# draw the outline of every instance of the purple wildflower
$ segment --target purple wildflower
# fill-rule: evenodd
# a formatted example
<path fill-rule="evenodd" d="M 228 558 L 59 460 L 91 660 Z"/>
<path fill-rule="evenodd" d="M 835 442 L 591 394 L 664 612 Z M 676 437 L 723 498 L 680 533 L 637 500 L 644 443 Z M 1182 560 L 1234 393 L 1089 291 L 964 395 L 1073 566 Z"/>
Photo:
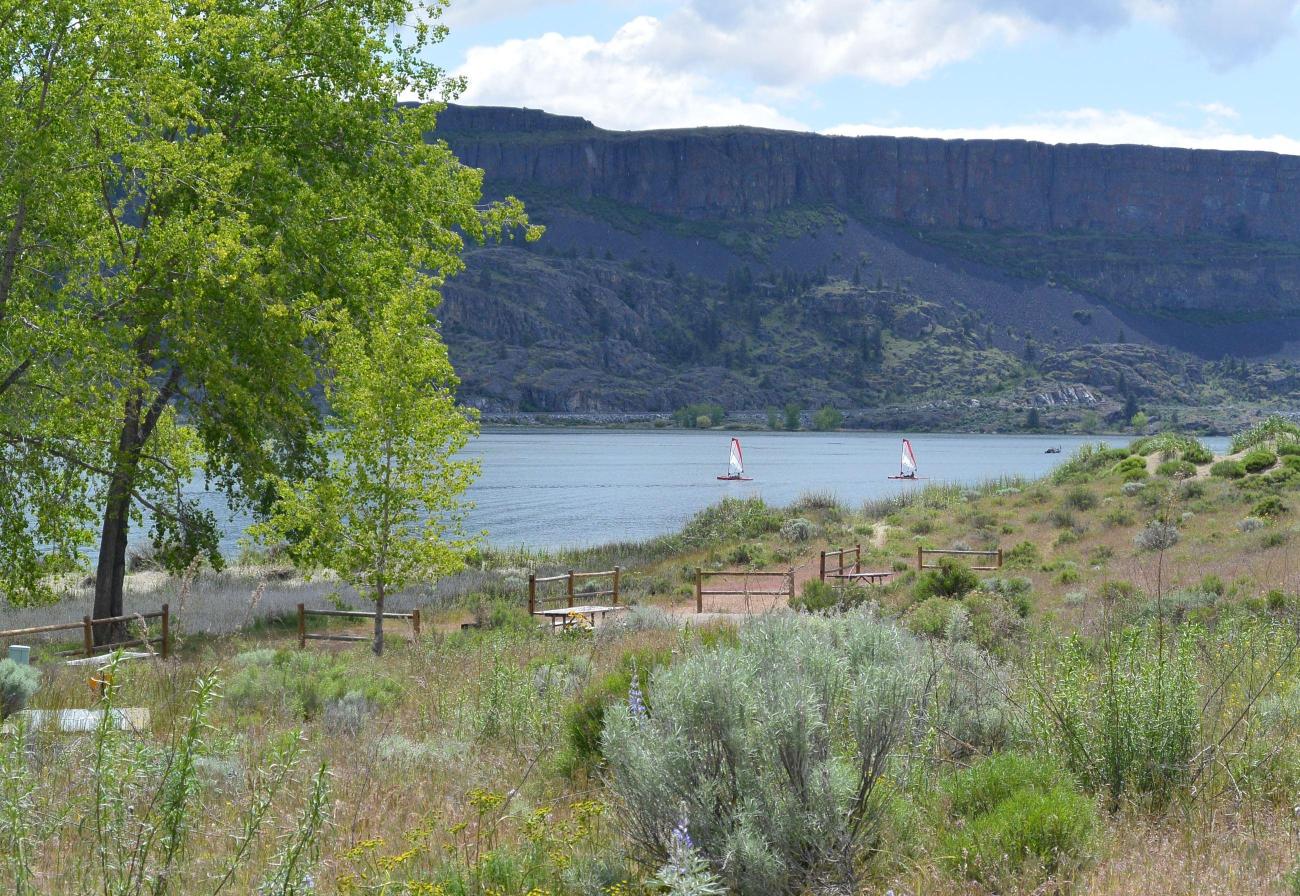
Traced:
<path fill-rule="evenodd" d="M 670 851 L 675 856 L 685 853 L 694 849 L 694 845 L 689 833 L 688 822 L 684 812 L 683 815 L 671 832 L 671 844 Z"/>
<path fill-rule="evenodd" d="M 634 665 L 632 679 L 628 695 L 628 706 L 629 712 L 633 719 L 639 721 L 645 720 L 648 714 L 639 682 L 639 675 Z"/>

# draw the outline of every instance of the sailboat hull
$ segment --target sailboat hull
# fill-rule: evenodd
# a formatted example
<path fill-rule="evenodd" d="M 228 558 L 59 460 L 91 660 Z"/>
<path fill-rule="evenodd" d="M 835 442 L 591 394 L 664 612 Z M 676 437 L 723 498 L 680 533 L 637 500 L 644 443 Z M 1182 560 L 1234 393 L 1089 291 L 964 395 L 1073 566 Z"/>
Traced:
<path fill-rule="evenodd" d="M 720 475 L 715 478 L 720 481 L 752 481 L 752 477 L 749 477 L 737 475 Z"/>
<path fill-rule="evenodd" d="M 930 477 L 923 477 L 908 475 L 893 475 L 886 477 L 890 480 L 903 481 L 915 481 L 928 480 Z"/>

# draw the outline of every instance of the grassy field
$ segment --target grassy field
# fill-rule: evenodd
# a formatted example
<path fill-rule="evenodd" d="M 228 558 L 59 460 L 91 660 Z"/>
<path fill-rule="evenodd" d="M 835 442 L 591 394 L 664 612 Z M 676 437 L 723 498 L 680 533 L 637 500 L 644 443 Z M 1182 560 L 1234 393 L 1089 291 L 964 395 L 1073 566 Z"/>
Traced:
<path fill-rule="evenodd" d="M 40 673 L 29 708 L 147 707 L 152 715 L 145 731 L 30 732 L 15 714 L 0 742 L 0 888 L 18 893 L 638 894 L 643 893 L 1295 893 L 1300 765 L 1299 432 L 1274 426 L 1239 439 L 1234 464 L 1211 458 L 1191 440 L 1156 436 L 1124 450 L 1084 450 L 1045 481 L 903 487 L 897 499 L 851 509 L 815 494 L 786 509 L 733 500 L 706 510 L 673 536 L 559 557 L 483 554 L 466 575 L 406 594 L 397 605 L 426 607 L 435 621 L 417 641 L 395 626 L 381 660 L 361 645 L 313 644 L 299 651 L 289 612 L 299 601 L 324 607 L 333 584 L 267 568 L 197 573 L 181 581 L 143 572 L 132 580 L 132 609 L 171 602 L 181 640 L 175 659 L 118 663 L 99 697 L 86 669 L 45 661 L 58 642 L 36 644 Z M 595 631 L 550 632 L 526 617 L 523 584 L 529 569 L 604 568 L 619 562 L 634 610 Z M 695 569 L 796 569 L 795 610 L 760 616 L 692 613 Z M 818 551 L 861 543 L 866 568 L 896 571 L 883 587 L 826 587 L 816 581 Z M 1005 568 L 977 575 L 958 565 L 917 573 L 916 548 L 1004 549 Z M 14 626 L 81 616 L 84 596 L 60 606 L 4 615 Z M 0 666 L 0 694 L 26 694 L 14 669 Z"/>

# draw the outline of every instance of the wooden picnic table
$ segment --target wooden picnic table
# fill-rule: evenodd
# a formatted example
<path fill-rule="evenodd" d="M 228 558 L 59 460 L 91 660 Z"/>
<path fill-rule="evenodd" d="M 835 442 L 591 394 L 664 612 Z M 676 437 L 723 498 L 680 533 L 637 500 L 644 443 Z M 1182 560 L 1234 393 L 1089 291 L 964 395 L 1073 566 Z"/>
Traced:
<path fill-rule="evenodd" d="M 624 611 L 629 608 L 623 605 L 580 605 L 578 606 L 557 608 L 541 610 L 537 614 L 548 618 L 553 628 L 559 626 L 567 627 L 575 622 L 575 618 L 588 619 L 594 628 L 598 618 L 603 620 L 606 615 L 612 612 Z"/>
<path fill-rule="evenodd" d="M 878 584 L 883 583 L 885 579 L 894 574 L 893 571 L 861 571 L 850 573 L 837 573 L 828 575 L 828 578 L 833 578 L 858 582 L 864 582 L 868 584 Z"/>

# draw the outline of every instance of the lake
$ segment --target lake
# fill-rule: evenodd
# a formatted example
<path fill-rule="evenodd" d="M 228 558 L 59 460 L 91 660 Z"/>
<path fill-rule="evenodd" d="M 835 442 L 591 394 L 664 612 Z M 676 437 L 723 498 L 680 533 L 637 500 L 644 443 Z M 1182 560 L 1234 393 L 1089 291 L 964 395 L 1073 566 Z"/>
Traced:
<path fill-rule="evenodd" d="M 467 520 L 471 531 L 486 530 L 491 544 L 545 549 L 648 538 L 679 528 L 693 513 L 728 496 L 760 496 L 772 504 L 789 504 L 807 491 L 829 492 L 850 505 L 920 487 L 923 483 L 889 481 L 887 476 L 898 472 L 901 434 L 870 432 L 804 433 L 740 432 L 749 482 L 723 482 L 714 478 L 725 471 L 730 434 L 716 431 L 486 428 L 465 453 L 482 461 L 482 475 L 468 493 L 475 505 Z M 1088 442 L 1128 443 L 1127 437 L 948 434 L 909 434 L 922 475 L 931 481 L 973 483 L 1004 476 L 1040 477 Z M 210 500 L 224 524 L 223 550 L 233 557 L 245 520 L 231 518 L 213 495 Z M 1217 454 L 1226 451 L 1227 438 L 1204 440 Z M 1062 454 L 1046 454 L 1044 449 L 1060 445 Z"/>

